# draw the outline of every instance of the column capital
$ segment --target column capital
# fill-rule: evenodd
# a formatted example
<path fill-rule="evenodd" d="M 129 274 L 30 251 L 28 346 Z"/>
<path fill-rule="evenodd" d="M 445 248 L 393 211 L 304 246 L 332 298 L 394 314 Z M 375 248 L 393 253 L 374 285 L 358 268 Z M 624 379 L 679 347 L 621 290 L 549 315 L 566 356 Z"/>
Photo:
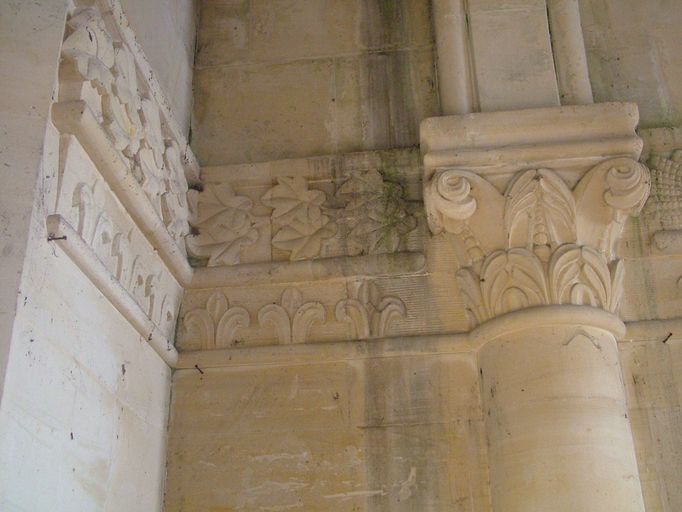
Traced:
<path fill-rule="evenodd" d="M 564 116 L 559 108 L 467 116 L 467 134 L 471 135 L 477 124 L 476 141 L 485 140 L 485 148 L 464 150 L 440 148 L 439 165 L 433 166 L 425 154 L 424 200 L 430 229 L 435 235 L 444 232 L 454 234 L 463 265 L 456 274 L 473 326 L 510 311 L 528 307 L 553 304 L 591 305 L 612 312 L 617 312 L 622 290 L 623 267 L 616 254 L 616 244 L 628 216 L 637 215 L 648 197 L 650 185 L 649 170 L 638 161 L 638 141 L 631 118 L 612 123 L 616 117 L 628 117 L 629 109 L 612 105 L 607 108 L 612 124 L 590 118 L 605 112 L 604 106 L 581 106 Z M 481 161 L 486 151 L 506 156 L 493 165 Z M 478 162 L 470 160 L 473 151 L 479 153 Z M 542 116 L 550 123 L 542 131 Z M 610 140 L 611 152 L 605 149 Z M 527 141 L 523 136 L 525 122 Z"/>

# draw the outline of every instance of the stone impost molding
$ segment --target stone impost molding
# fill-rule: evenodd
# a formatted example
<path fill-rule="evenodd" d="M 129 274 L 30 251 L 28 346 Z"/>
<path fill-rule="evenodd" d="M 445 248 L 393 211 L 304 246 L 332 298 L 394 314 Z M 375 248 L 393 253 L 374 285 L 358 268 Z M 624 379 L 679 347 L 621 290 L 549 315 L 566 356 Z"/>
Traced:
<path fill-rule="evenodd" d="M 463 265 L 456 273 L 472 326 L 506 313 L 528 307 L 555 304 L 588 305 L 616 313 L 622 291 L 623 265 L 616 255 L 616 244 L 628 215 L 637 215 L 648 197 L 650 186 L 649 170 L 636 160 L 641 144 L 633 131 L 637 121 L 631 105 L 603 105 L 470 115 L 428 120 L 423 127 L 422 138 L 426 149 L 424 199 L 430 230 L 435 234 L 453 233 Z M 486 151 L 506 156 L 494 165 L 480 158 Z M 451 139 L 442 132 L 452 128 Z M 599 116 L 606 117 L 610 121 L 604 125 Z M 547 130 L 542 129 L 543 118 L 548 123 Z M 550 157 L 546 148 L 555 148 Z M 472 152 L 480 155 L 472 159 Z M 524 132 L 529 140 L 523 141 Z"/>

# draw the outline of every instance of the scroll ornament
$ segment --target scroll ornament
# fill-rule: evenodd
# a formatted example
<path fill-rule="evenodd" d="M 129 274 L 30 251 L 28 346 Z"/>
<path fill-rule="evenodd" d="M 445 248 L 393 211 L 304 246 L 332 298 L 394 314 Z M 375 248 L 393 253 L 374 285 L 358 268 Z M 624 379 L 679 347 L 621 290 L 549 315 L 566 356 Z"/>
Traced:
<path fill-rule="evenodd" d="M 632 159 L 618 158 L 603 162 L 587 172 L 572 192 L 555 170 L 535 169 L 519 171 L 511 180 L 503 195 L 482 177 L 466 170 L 444 169 L 437 171 L 425 187 L 424 195 L 429 225 L 433 233 L 453 233 L 466 264 L 458 270 L 457 277 L 473 325 L 508 312 L 532 306 L 551 304 L 570 304 L 589 305 L 613 312 L 617 310 L 622 292 L 623 268 L 615 254 L 616 244 L 627 218 L 640 212 L 649 194 L 650 180 L 648 168 Z"/>

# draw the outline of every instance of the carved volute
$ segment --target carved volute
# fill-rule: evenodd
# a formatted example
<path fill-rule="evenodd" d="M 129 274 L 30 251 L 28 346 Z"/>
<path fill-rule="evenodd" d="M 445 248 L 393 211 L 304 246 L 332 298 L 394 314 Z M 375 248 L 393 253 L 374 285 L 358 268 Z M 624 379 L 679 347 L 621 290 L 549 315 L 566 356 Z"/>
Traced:
<path fill-rule="evenodd" d="M 649 170 L 631 158 L 616 158 L 601 162 L 586 173 L 572 190 L 557 171 L 544 168 L 519 170 L 511 177 L 503 194 L 479 174 L 466 170 L 448 168 L 437 170 L 425 184 L 424 197 L 430 228 L 434 234 L 450 232 L 468 259 L 456 274 L 473 326 L 501 314 L 531 306 L 554 304 L 590 305 L 616 313 L 622 289 L 622 263 L 615 255 L 616 245 L 627 217 L 640 212 L 649 194 L 650 184 Z"/>

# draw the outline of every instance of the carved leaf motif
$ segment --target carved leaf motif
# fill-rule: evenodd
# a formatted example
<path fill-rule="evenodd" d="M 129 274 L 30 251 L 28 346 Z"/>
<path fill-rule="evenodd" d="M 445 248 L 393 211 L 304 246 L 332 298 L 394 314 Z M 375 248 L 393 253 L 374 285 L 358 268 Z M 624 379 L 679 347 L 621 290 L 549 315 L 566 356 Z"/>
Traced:
<path fill-rule="evenodd" d="M 303 220 L 313 223 L 318 223 L 322 216 L 321 207 L 326 199 L 324 192 L 315 190 L 309 190 L 307 181 L 301 177 L 279 177 L 276 185 L 261 197 L 262 203 L 273 209 L 272 218 L 281 224 L 285 224 L 295 219 Z"/>
<path fill-rule="evenodd" d="M 610 262 L 615 256 L 615 246 L 628 216 L 637 215 L 649 194 L 650 186 L 650 178 L 648 169 L 640 163 L 628 158 L 617 158 L 602 162 L 589 171 L 580 181 L 574 191 L 578 215 L 577 229 L 579 244 L 593 246 L 605 254 Z"/>
<path fill-rule="evenodd" d="M 362 303 L 356 299 L 344 299 L 338 302 L 335 309 L 335 317 L 337 321 L 347 323 L 353 327 L 356 339 L 363 340 L 370 338 L 370 327 L 368 311 Z"/>
<path fill-rule="evenodd" d="M 272 246 L 290 252 L 290 260 L 296 260 L 314 258 L 320 254 L 323 240 L 330 238 L 336 233 L 336 226 L 327 216 L 323 215 L 321 207 L 327 197 L 322 191 L 308 190 L 307 180 L 299 177 L 279 177 L 277 185 L 264 194 L 261 199 L 263 203 L 273 209 L 271 216 L 273 222 L 278 229 L 272 240 Z"/>
<path fill-rule="evenodd" d="M 336 233 L 336 225 L 330 221 L 329 217 L 323 215 L 316 223 L 305 223 L 298 221 L 292 221 L 292 223 L 281 228 L 272 239 L 272 244 L 277 248 L 291 252 L 290 257 L 291 261 L 314 258 L 319 255 L 321 251 L 323 240 L 330 238 Z"/>
<path fill-rule="evenodd" d="M 268 324 L 272 325 L 275 331 L 277 337 L 280 344 L 291 344 L 292 338 L 292 328 L 289 315 L 285 309 L 280 304 L 270 304 L 261 308 L 258 313 L 258 321 L 260 326 L 263 327 Z"/>
<path fill-rule="evenodd" d="M 209 257 L 208 266 L 237 264 L 240 260 L 240 251 L 242 247 L 250 245 L 256 242 L 260 234 L 256 228 L 264 221 L 255 217 L 250 213 L 254 203 L 248 198 L 243 196 L 237 196 L 229 184 L 207 185 L 200 194 L 199 211 L 193 226 L 199 230 L 199 235 L 187 236 L 187 244 L 190 254 L 196 257 Z"/>
<path fill-rule="evenodd" d="M 529 249 L 536 245 L 548 245 L 553 248 L 564 243 L 574 242 L 576 238 L 575 227 L 575 203 L 570 191 L 561 178 L 555 172 L 545 169 L 521 172 L 511 181 L 506 194 L 505 215 L 504 221 L 508 247 L 525 247 Z"/>
<path fill-rule="evenodd" d="M 550 285 L 553 302 L 559 304 L 568 304 L 589 305 L 609 310 L 613 304 L 611 298 L 611 276 L 604 256 L 597 251 L 589 247 L 582 247 L 572 244 L 568 244 L 559 248 L 553 255 L 549 265 Z"/>
<path fill-rule="evenodd" d="M 489 318 L 495 316 L 527 307 L 549 303 L 549 296 L 544 268 L 541 261 L 531 252 L 525 249 L 514 248 L 507 251 L 497 251 L 486 258 L 481 271 L 482 294 Z"/>
<path fill-rule="evenodd" d="M 375 336 L 382 337 L 386 336 L 389 332 L 394 322 L 400 318 L 404 318 L 407 314 L 405 304 L 399 299 L 395 297 L 384 297 L 378 305 L 372 319 L 373 326 L 372 330 Z"/>
<path fill-rule="evenodd" d="M 384 181 L 381 174 L 374 170 L 360 173 L 356 172 L 338 188 L 336 196 L 347 202 L 342 213 L 345 222 L 349 224 L 351 229 L 349 235 L 352 253 L 384 253 L 397 251 L 404 242 L 405 237 L 417 227 L 417 219 L 408 211 L 408 204 L 403 197 L 403 188 L 398 184 Z"/>
<path fill-rule="evenodd" d="M 288 287 L 282 294 L 279 304 L 269 304 L 259 309 L 258 320 L 261 327 L 269 324 L 273 326 L 280 344 L 305 343 L 311 328 L 315 323 L 324 323 L 326 319 L 326 313 L 323 305 L 317 302 L 311 302 L 303 303 L 303 296 L 298 288 Z"/>
<path fill-rule="evenodd" d="M 186 314 L 183 320 L 184 325 L 189 337 L 199 341 L 203 348 L 210 349 L 230 346 L 234 343 L 238 329 L 250 327 L 250 315 L 245 308 L 238 306 L 231 307 L 228 300 L 222 292 L 215 292 L 209 298 L 204 309 L 199 308 L 191 311 Z"/>
<path fill-rule="evenodd" d="M 195 340 L 199 340 L 202 347 L 209 349 L 215 347 L 215 328 L 213 320 L 208 311 L 201 309 L 196 309 L 189 312 L 184 316 L 183 323 L 189 337 Z"/>
<path fill-rule="evenodd" d="M 427 217 L 430 228 L 434 234 L 438 234 L 445 230 L 446 219 L 459 220 L 459 221 L 467 219 L 473 215 L 477 207 L 477 201 L 471 194 L 471 184 L 468 178 L 474 174 L 464 171 L 445 169 L 437 172 L 425 186 L 424 199 L 427 210 Z"/>
<path fill-rule="evenodd" d="M 114 48 L 112 39 L 107 32 L 103 21 L 96 13 L 94 9 L 83 9 L 69 19 L 68 24 L 73 30 L 63 43 L 62 51 L 64 55 L 74 60 L 81 75 L 87 80 L 96 81 L 98 85 L 104 89 L 110 89 L 110 84 L 114 81 L 110 69 L 114 64 Z"/>
<path fill-rule="evenodd" d="M 653 154 L 648 164 L 651 170 L 651 195 L 645 207 L 645 213 L 651 217 L 656 226 L 666 230 L 682 230 L 682 150 L 675 150 L 669 158 L 661 154 Z"/>
<path fill-rule="evenodd" d="M 406 316 L 407 312 L 405 305 L 399 298 L 390 296 L 383 297 L 380 288 L 372 281 L 363 281 L 356 289 L 353 296 L 338 302 L 335 309 L 336 321 L 348 323 L 352 326 L 356 337 L 362 340 L 372 337 L 382 337 L 387 335 L 395 321 Z"/>
<path fill-rule="evenodd" d="M 221 317 L 216 328 L 216 347 L 227 347 L 233 345 L 236 339 L 236 331 L 240 328 L 248 328 L 250 325 L 250 316 L 248 312 L 244 307 L 234 306 L 228 308 Z"/>
<path fill-rule="evenodd" d="M 326 314 L 324 306 L 318 302 L 308 302 L 297 309 L 293 317 L 292 326 L 292 343 L 304 343 L 313 324 L 318 323 L 323 324 L 326 319 Z"/>

